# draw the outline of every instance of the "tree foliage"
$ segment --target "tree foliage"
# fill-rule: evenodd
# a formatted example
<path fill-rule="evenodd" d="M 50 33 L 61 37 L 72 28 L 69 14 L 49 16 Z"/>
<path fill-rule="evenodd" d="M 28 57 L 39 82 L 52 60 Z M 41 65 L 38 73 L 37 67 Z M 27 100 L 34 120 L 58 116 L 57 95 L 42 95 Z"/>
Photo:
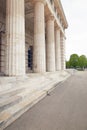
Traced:
<path fill-rule="evenodd" d="M 85 55 L 81 55 L 79 58 L 79 64 L 80 68 L 84 69 L 86 67 L 87 63 L 87 59 Z"/>
<path fill-rule="evenodd" d="M 85 55 L 78 56 L 78 54 L 72 54 L 70 57 L 69 61 L 66 61 L 66 67 L 69 68 L 76 68 L 74 69 L 79 68 L 83 69 L 87 67 L 87 59 Z"/>
<path fill-rule="evenodd" d="M 75 68 L 79 66 L 79 56 L 76 54 L 72 54 L 70 57 L 69 63 L 70 61 L 70 67 L 71 67 Z"/>
<path fill-rule="evenodd" d="M 70 62 L 68 61 L 66 61 L 66 68 L 70 68 Z"/>

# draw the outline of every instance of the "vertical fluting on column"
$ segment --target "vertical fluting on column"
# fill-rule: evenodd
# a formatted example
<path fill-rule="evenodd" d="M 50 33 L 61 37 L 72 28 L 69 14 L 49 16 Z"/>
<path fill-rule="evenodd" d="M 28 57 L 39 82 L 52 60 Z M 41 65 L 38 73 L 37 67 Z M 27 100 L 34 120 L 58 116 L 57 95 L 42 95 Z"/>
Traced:
<path fill-rule="evenodd" d="M 58 27 L 56 27 L 55 30 L 55 61 L 56 67 L 56 71 L 61 70 L 61 51 L 60 48 L 61 50 L 60 45 L 60 31 Z"/>
<path fill-rule="evenodd" d="M 61 69 L 64 70 L 66 69 L 65 56 L 65 40 L 63 35 L 61 33 L 60 37 L 61 45 Z"/>
<path fill-rule="evenodd" d="M 25 75 L 25 19 L 24 4 L 24 0 L 6 0 L 6 44 L 7 42 L 6 47 L 6 68 L 5 72 L 6 70 L 6 75 L 12 76 L 16 76 Z"/>
<path fill-rule="evenodd" d="M 0 66 L 0 70 L 2 74 L 5 74 L 5 54 L 6 42 L 6 38 L 5 33 L 1 33 L 0 38 L 1 42 L 0 40 L 1 43 L 0 48 L 0 63 L 1 61 Z"/>
<path fill-rule="evenodd" d="M 47 71 L 50 72 L 54 72 L 55 70 L 55 44 L 54 31 L 54 19 L 55 18 L 51 17 L 47 20 L 46 27 L 47 31 L 46 29 L 47 33 L 46 31 L 47 37 L 46 50 L 46 59 L 47 63 L 46 61 L 47 65 Z"/>
<path fill-rule="evenodd" d="M 45 23 L 44 8 L 44 3 L 45 5 L 44 1 L 37 0 L 35 1 L 34 14 L 34 41 L 33 56 L 33 69 L 35 73 L 41 73 L 46 72 L 46 59 L 45 52 L 46 54 L 45 49 Z"/>

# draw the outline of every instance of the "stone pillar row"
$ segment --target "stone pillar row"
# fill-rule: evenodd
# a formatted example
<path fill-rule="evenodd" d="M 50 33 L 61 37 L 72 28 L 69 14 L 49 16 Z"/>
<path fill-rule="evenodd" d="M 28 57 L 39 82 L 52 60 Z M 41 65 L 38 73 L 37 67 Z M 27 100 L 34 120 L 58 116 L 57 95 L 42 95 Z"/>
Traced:
<path fill-rule="evenodd" d="M 35 0 L 34 9 L 34 40 L 33 63 L 33 69 L 35 73 L 42 73 L 47 71 L 50 72 L 54 72 L 63 69 L 65 69 L 64 52 L 64 45 L 63 36 L 60 35 L 60 30 L 56 27 L 55 31 L 54 28 L 54 19 L 51 15 L 51 17 L 47 19 L 46 24 L 46 45 L 45 42 L 45 22 L 44 9 L 45 1 L 43 0 Z M 6 0 L 6 42 L 7 40 L 6 49 L 6 69 L 5 71 L 6 75 L 11 76 L 18 76 L 25 75 L 25 23 L 24 0 Z"/>

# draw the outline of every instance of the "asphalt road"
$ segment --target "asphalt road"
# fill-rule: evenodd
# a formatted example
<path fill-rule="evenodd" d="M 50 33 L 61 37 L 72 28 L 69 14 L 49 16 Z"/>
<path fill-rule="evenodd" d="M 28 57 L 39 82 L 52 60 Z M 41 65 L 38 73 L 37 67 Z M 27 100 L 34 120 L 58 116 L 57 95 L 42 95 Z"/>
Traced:
<path fill-rule="evenodd" d="M 4 130 L 87 130 L 87 72 L 79 72 L 77 73 L 76 73 L 71 77 L 63 83 L 60 85 L 58 85 L 54 91 L 50 93 L 50 95 L 46 97 L 41 101 L 24 114 L 21 117 L 8 127 Z"/>

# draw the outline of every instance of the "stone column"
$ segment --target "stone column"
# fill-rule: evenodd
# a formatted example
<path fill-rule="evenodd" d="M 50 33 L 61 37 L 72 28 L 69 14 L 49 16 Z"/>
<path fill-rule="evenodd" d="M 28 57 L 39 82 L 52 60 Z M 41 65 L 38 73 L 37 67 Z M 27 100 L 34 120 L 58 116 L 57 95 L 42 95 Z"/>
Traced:
<path fill-rule="evenodd" d="M 64 70 L 66 69 L 65 56 L 65 39 L 63 35 L 61 33 L 60 39 L 61 37 L 60 41 L 61 39 L 61 69 Z"/>
<path fill-rule="evenodd" d="M 34 41 L 33 56 L 33 69 L 35 73 L 41 73 L 46 72 L 46 61 L 45 61 L 46 59 L 45 52 L 46 54 L 45 49 L 45 23 L 44 8 L 45 0 L 35 0 L 34 15 Z"/>
<path fill-rule="evenodd" d="M 6 48 L 6 75 L 11 76 L 16 76 L 25 75 L 25 21 L 24 4 L 24 0 L 6 0 L 6 39 L 7 43 Z"/>
<path fill-rule="evenodd" d="M 46 49 L 46 53 L 47 65 L 47 71 L 50 72 L 54 72 L 55 70 L 55 46 L 54 33 L 54 19 L 55 18 L 51 17 L 47 20 L 47 26 L 46 24 L 47 33 L 46 31 L 47 37 Z"/>
<path fill-rule="evenodd" d="M 55 57 L 56 71 L 57 71 L 61 70 L 61 51 L 60 48 L 61 50 L 60 45 L 60 31 L 58 27 L 56 27 L 55 30 Z"/>
<path fill-rule="evenodd" d="M 0 63 L 1 61 L 0 66 L 0 70 L 2 74 L 5 74 L 5 57 L 6 53 L 5 55 L 6 42 L 6 38 L 5 33 L 1 33 L 0 36 L 1 34 L 0 38 L 1 36 L 0 41 L 1 39 L 0 43 L 1 41 L 0 46 Z"/>

